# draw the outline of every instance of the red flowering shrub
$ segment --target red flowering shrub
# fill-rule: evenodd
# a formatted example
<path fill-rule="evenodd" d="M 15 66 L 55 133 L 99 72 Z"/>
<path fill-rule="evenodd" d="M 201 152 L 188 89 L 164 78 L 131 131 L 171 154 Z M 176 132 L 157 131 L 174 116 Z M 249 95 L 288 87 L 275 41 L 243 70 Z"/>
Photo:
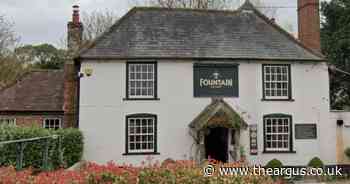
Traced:
<path fill-rule="evenodd" d="M 129 165 L 118 165 L 112 162 L 107 163 L 106 165 L 100 165 L 93 163 L 87 163 L 78 170 L 74 171 L 68 171 L 62 169 L 50 172 L 42 172 L 36 175 L 35 176 L 30 168 L 22 171 L 17 171 L 12 167 L 8 167 L 0 168 L 0 184 L 71 184 L 130 184 L 128 183 L 147 184 L 161 183 L 165 184 L 170 183 L 193 184 L 211 183 L 220 184 L 274 184 L 270 177 L 264 176 L 219 176 L 215 175 L 210 177 L 203 176 L 203 169 L 197 165 L 192 161 L 182 160 L 184 161 L 174 161 L 166 164 L 152 163 L 144 164 L 140 167 L 136 167 Z M 229 166 L 242 166 L 238 163 L 234 163 Z"/>

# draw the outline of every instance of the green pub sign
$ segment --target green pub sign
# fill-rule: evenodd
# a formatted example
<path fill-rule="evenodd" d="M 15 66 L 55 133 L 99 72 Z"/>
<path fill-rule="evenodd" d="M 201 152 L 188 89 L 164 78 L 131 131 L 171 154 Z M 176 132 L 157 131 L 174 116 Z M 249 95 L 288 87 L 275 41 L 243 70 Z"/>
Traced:
<path fill-rule="evenodd" d="M 194 97 L 238 97 L 238 64 L 203 64 L 195 63 L 194 66 Z"/>

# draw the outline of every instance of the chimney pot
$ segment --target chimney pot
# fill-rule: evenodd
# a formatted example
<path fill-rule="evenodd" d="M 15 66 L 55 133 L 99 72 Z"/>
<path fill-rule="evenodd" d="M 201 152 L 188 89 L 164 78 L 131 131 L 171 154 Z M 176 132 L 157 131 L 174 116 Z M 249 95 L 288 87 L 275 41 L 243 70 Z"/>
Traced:
<path fill-rule="evenodd" d="M 74 5 L 73 8 L 72 22 L 77 25 L 81 22 L 80 21 L 79 6 L 78 5 Z"/>

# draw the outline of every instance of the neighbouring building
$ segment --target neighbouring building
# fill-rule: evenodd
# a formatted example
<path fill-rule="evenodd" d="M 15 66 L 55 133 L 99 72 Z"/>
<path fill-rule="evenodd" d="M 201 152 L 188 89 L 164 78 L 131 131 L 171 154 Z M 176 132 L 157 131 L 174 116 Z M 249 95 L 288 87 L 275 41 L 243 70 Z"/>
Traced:
<path fill-rule="evenodd" d="M 248 0 L 237 11 L 152 8 L 134 7 L 88 48 L 82 51 L 75 61 L 83 75 L 79 83 L 79 126 L 85 137 L 84 159 L 104 163 L 111 160 L 137 164 L 151 155 L 155 160 L 174 159 L 190 159 L 201 160 L 209 157 L 226 162 L 237 160 L 244 155 L 253 164 L 264 164 L 275 157 L 287 165 L 305 165 L 314 157 L 319 157 L 327 164 L 337 164 L 343 154 L 344 140 L 338 133 L 341 115 L 331 114 L 329 100 L 328 66 L 324 57 L 320 52 L 320 29 L 318 7 L 318 0 L 298 0 L 299 41 L 260 12 Z"/>
<path fill-rule="evenodd" d="M 32 126 L 34 125 L 51 129 L 56 129 L 71 126 L 63 122 L 64 114 L 63 108 L 64 100 L 64 95 L 63 91 L 64 87 L 64 72 L 60 70 L 52 71 L 46 71 L 33 71 L 26 74 L 15 83 L 5 88 L 0 91 L 0 125 Z"/>
<path fill-rule="evenodd" d="M 66 62 L 63 70 L 36 70 L 28 72 L 15 81 L 16 82 L 0 90 L 0 126 L 4 125 L 27 126 L 37 126 L 51 129 L 55 129 L 73 127 L 78 127 L 78 90 L 79 88 L 77 66 L 75 66 L 72 59 L 66 61 Z M 73 16 L 72 21 L 68 23 L 68 46 L 70 53 L 74 53 L 81 43 L 83 27 L 79 20 L 79 11 L 77 6 L 74 6 Z"/>

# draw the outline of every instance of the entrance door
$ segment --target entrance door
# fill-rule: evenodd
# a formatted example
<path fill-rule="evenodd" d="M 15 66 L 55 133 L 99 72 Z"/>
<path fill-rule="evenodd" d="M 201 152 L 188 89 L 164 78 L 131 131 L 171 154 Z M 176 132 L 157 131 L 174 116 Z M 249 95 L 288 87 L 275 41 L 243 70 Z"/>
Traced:
<path fill-rule="evenodd" d="M 206 158 L 209 158 L 217 160 L 223 162 L 227 162 L 228 160 L 228 129 L 219 127 L 217 128 L 210 128 L 210 130 L 209 134 L 205 136 L 205 142 Z"/>

